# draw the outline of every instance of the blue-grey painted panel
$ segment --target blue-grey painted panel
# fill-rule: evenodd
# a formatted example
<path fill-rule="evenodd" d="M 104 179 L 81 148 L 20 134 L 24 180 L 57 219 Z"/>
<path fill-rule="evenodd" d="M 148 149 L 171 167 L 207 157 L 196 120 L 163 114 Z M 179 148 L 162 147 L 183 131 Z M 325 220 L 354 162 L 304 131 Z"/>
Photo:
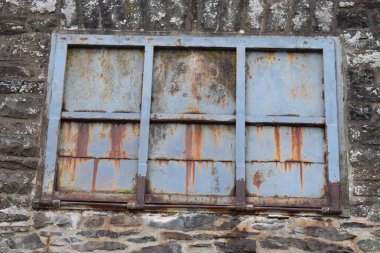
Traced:
<path fill-rule="evenodd" d="M 153 62 L 153 58 L 154 48 L 151 46 L 145 46 L 144 63 L 144 68 L 142 96 L 142 104 L 140 126 L 141 137 L 139 140 L 138 161 L 139 165 L 138 172 L 138 176 L 146 176 L 147 170 L 148 151 L 149 139 L 150 115 L 151 102 L 152 82 Z M 143 204 L 139 202 L 144 200 L 144 192 L 140 192 L 136 194 L 138 195 L 137 200 L 138 204 Z M 144 190 L 145 187 L 138 187 L 139 191 Z M 141 180 L 137 183 L 140 184 Z"/>
<path fill-rule="evenodd" d="M 236 77 L 237 83 L 236 88 L 237 92 L 236 105 L 236 144 L 235 148 L 236 160 L 236 180 L 245 180 L 245 159 L 246 137 L 246 133 L 245 128 L 246 120 L 245 116 L 246 112 L 245 103 L 245 75 L 246 49 L 241 47 L 237 48 L 237 73 Z M 244 199 L 244 196 L 241 198 Z"/>
<path fill-rule="evenodd" d="M 95 183 L 95 191 L 116 192 L 120 191 L 127 190 L 131 193 L 135 192 L 136 181 L 136 177 L 138 164 L 138 160 L 110 159 L 99 159 L 98 161 L 97 168 L 96 172 L 97 172 Z"/>
<path fill-rule="evenodd" d="M 235 175 L 234 163 L 230 162 L 217 162 L 205 161 L 201 162 L 195 161 L 177 161 L 151 160 L 148 163 L 148 193 L 162 193 L 175 194 L 198 195 L 234 195 Z"/>
<path fill-rule="evenodd" d="M 118 158 L 137 159 L 138 154 L 139 134 L 139 124 L 135 123 L 118 124 L 102 123 L 87 123 L 67 122 L 63 122 L 61 126 L 60 136 L 59 151 L 59 156 L 83 157 L 106 158 Z"/>
<path fill-rule="evenodd" d="M 325 142 L 324 129 L 315 127 L 307 127 L 263 126 L 249 126 L 247 129 L 247 137 L 246 160 L 249 161 L 298 161 L 324 163 Z"/>
<path fill-rule="evenodd" d="M 117 46 L 130 45 L 134 46 L 136 45 L 145 46 L 143 45 L 158 46 L 183 47 L 215 47 L 219 48 L 223 47 L 230 48 L 240 47 L 255 48 L 281 48 L 298 49 L 320 49 L 325 47 L 328 42 L 333 41 L 333 39 L 325 36 L 318 38 L 303 37 L 297 36 L 298 37 L 264 36 L 257 37 L 255 36 L 248 36 L 244 35 L 240 36 L 226 36 L 222 37 L 214 36 L 203 37 L 191 36 L 144 36 L 134 35 L 130 36 L 126 35 L 102 35 L 80 34 L 58 34 L 58 39 L 73 45 L 113 45 Z"/>
<path fill-rule="evenodd" d="M 94 160 L 92 159 L 75 158 L 67 157 L 59 157 L 58 160 L 58 191 L 92 191 L 92 186 L 94 167 Z"/>
<path fill-rule="evenodd" d="M 67 44 L 61 41 L 57 42 L 56 40 L 56 36 L 53 35 L 50 55 L 55 54 L 54 59 L 55 60 L 54 64 L 49 64 L 49 68 L 54 68 L 49 71 L 49 79 L 48 92 L 47 102 L 49 107 L 48 114 L 48 121 L 47 136 L 45 158 L 44 175 L 42 189 L 42 197 L 48 197 L 53 193 L 55 182 L 57 156 L 58 140 L 60 120 L 60 114 L 62 109 L 63 91 L 63 84 L 67 51 Z M 53 60 L 52 56 L 49 60 Z"/>
<path fill-rule="evenodd" d="M 263 163 L 255 163 L 246 163 L 247 173 L 247 179 L 246 183 L 247 191 L 249 196 L 276 197 L 296 197 L 319 198 L 324 197 L 327 183 L 325 165 L 316 163 L 294 163 L 296 162 L 276 163 L 271 162 Z"/>
<path fill-rule="evenodd" d="M 88 48 L 70 48 L 68 52 L 66 68 L 66 76 L 64 84 L 64 111 L 89 111 L 112 112 L 140 112 L 141 96 L 144 56 L 143 50 L 137 49 Z"/>
<path fill-rule="evenodd" d="M 246 91 L 246 111 L 247 115 L 260 116 L 274 116 L 279 115 L 307 117 L 308 116 L 320 117 L 324 116 L 323 85 L 323 73 L 322 54 L 317 52 L 303 52 L 277 51 L 270 52 L 250 51 L 247 54 Z"/>
<path fill-rule="evenodd" d="M 231 125 L 191 124 L 176 124 L 168 123 L 166 124 L 152 124 L 150 130 L 149 159 L 178 160 L 198 160 L 221 161 L 235 161 L 235 127 Z"/>
<path fill-rule="evenodd" d="M 338 117 L 337 96 L 335 59 L 334 43 L 332 41 L 331 44 L 323 50 L 323 54 L 324 66 L 332 66 L 330 67 L 324 67 L 324 77 L 326 89 L 325 97 L 326 117 L 327 134 L 328 146 L 327 158 L 329 166 L 329 172 L 328 176 L 330 182 L 339 182 L 340 178 L 339 161 L 338 129 Z"/>
<path fill-rule="evenodd" d="M 183 50 L 173 49 L 157 49 L 155 52 L 153 70 L 153 83 L 152 104 L 151 111 L 154 113 L 169 113 L 176 114 L 185 113 L 208 114 L 223 114 L 228 115 L 235 114 L 236 72 L 236 54 L 234 51 L 218 50 L 201 50 L 187 49 Z"/>

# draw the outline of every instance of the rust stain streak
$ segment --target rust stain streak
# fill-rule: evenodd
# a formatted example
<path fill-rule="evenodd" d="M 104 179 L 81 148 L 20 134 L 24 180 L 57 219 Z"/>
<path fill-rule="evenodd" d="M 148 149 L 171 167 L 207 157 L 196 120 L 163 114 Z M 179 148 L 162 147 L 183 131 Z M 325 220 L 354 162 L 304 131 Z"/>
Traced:
<path fill-rule="evenodd" d="M 262 171 L 258 170 L 259 171 L 256 171 L 254 175 L 252 181 L 253 179 L 253 184 L 254 184 L 257 190 L 259 190 L 260 187 L 263 182 L 265 181 Z"/>
<path fill-rule="evenodd" d="M 293 161 L 301 161 L 302 159 L 303 138 L 303 129 L 300 127 L 293 127 L 289 130 L 291 130 L 291 158 L 289 158 Z"/>
<path fill-rule="evenodd" d="M 275 146 L 274 159 L 276 162 L 279 162 L 281 158 L 281 147 L 280 132 L 280 128 L 276 126 L 275 128 L 274 126 L 274 134 L 273 132 L 274 142 Z"/>
<path fill-rule="evenodd" d="M 186 127 L 184 139 L 185 143 L 185 148 L 184 153 L 186 160 L 186 168 L 185 189 L 185 193 L 188 194 L 189 190 L 190 183 L 191 183 L 193 192 L 194 194 L 195 188 L 195 161 L 200 160 L 202 155 L 203 138 L 202 133 L 202 129 L 200 125 L 187 125 Z"/>
<path fill-rule="evenodd" d="M 76 146 L 73 149 L 70 144 L 75 142 L 75 145 L 77 142 L 77 134 L 73 134 L 72 131 L 72 123 L 65 123 L 62 125 L 63 137 L 63 153 L 68 154 L 71 156 L 75 156 L 76 150 Z"/>
<path fill-rule="evenodd" d="M 292 64 L 295 62 L 297 58 L 294 52 L 287 52 L 287 60 Z"/>
<path fill-rule="evenodd" d="M 263 127 L 259 126 L 257 126 L 256 129 L 256 138 L 258 138 L 262 135 L 263 129 Z"/>
<path fill-rule="evenodd" d="M 127 153 L 124 149 L 124 145 L 126 137 L 126 130 L 124 126 L 119 124 L 111 125 L 110 134 L 111 149 L 108 154 L 110 158 L 122 158 L 129 155 Z"/>
<path fill-rule="evenodd" d="M 303 175 L 302 158 L 303 138 L 303 129 L 300 127 L 292 127 L 291 130 L 291 159 L 292 161 L 296 161 L 300 163 L 299 169 L 300 173 L 300 183 L 301 191 L 303 188 Z"/>
<path fill-rule="evenodd" d="M 96 182 L 98 171 L 98 169 L 99 159 L 95 158 L 97 159 L 94 159 L 94 168 L 93 172 L 92 187 L 92 191 L 96 191 Z"/>
<path fill-rule="evenodd" d="M 268 65 L 272 65 L 275 60 L 275 54 L 274 52 L 270 52 L 269 54 L 268 52 L 267 59 L 267 63 Z"/>
<path fill-rule="evenodd" d="M 79 123 L 78 129 L 77 142 L 76 156 L 79 157 L 86 157 L 87 155 L 87 151 L 90 139 L 90 133 L 89 124 L 83 123 Z"/>

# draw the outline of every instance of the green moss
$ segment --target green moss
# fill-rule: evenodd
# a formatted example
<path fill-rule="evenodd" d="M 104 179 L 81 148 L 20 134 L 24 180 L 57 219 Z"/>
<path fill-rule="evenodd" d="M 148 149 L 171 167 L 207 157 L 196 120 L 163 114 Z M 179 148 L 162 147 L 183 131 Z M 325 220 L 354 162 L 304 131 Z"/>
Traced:
<path fill-rule="evenodd" d="M 122 194 L 135 194 L 135 191 L 126 189 L 122 190 L 117 191 L 117 193 Z"/>

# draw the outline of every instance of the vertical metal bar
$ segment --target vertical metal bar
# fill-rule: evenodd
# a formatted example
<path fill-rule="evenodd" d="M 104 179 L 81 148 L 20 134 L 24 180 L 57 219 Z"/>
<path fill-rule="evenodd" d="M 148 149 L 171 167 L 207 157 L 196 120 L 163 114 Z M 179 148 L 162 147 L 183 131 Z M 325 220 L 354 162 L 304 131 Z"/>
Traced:
<path fill-rule="evenodd" d="M 241 208 L 245 206 L 246 180 L 245 157 L 245 140 L 246 142 L 245 133 L 245 101 L 246 97 L 245 90 L 245 81 L 246 49 L 243 47 L 237 47 L 237 57 L 236 84 L 236 183 L 236 204 L 237 208 Z"/>
<path fill-rule="evenodd" d="M 147 166 L 148 155 L 149 135 L 150 114 L 151 100 L 152 84 L 153 64 L 153 53 L 154 49 L 153 46 L 145 46 L 144 63 L 143 82 L 142 99 L 142 103 L 140 125 L 140 137 L 139 142 L 138 161 L 138 165 L 136 197 L 136 201 L 138 206 L 143 206 L 145 201 L 146 182 Z"/>
<path fill-rule="evenodd" d="M 324 82 L 325 80 L 325 107 L 327 134 L 327 148 L 328 152 L 327 156 L 328 168 L 328 177 L 330 182 L 340 182 L 339 159 L 338 134 L 337 121 L 337 101 L 336 84 L 335 53 L 333 40 L 323 48 Z"/>
<path fill-rule="evenodd" d="M 60 122 L 60 116 L 62 108 L 64 85 L 64 80 L 66 60 L 67 50 L 67 44 L 57 38 L 56 47 L 51 49 L 51 54 L 55 54 L 54 63 L 54 70 L 50 72 L 53 76 L 49 85 L 49 93 L 52 93 L 47 97 L 51 99 L 49 103 L 48 122 L 47 143 L 45 157 L 45 166 L 42 189 L 42 198 L 49 199 L 54 191 L 54 184 L 56 169 L 56 162 L 58 145 L 58 141 Z"/>
<path fill-rule="evenodd" d="M 330 41 L 323 49 L 323 63 L 324 69 L 325 91 L 325 107 L 327 135 L 327 154 L 328 174 L 330 203 L 329 212 L 334 213 L 340 213 L 340 184 L 339 155 L 338 129 L 337 100 L 336 77 L 335 47 L 334 42 Z"/>

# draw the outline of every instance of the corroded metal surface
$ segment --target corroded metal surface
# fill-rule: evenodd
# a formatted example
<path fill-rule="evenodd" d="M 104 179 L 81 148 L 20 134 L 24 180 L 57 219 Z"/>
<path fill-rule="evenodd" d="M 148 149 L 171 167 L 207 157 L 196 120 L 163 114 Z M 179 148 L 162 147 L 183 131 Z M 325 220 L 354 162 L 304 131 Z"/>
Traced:
<path fill-rule="evenodd" d="M 235 95 L 236 91 L 235 87 L 236 73 L 236 56 L 234 51 L 222 50 L 180 50 L 158 49 L 155 53 L 153 71 L 153 87 L 151 112 L 156 113 L 187 113 L 210 114 L 235 114 Z"/>
<path fill-rule="evenodd" d="M 283 51 L 264 52 L 256 51 L 248 51 L 247 56 L 246 87 L 246 114 L 257 116 L 270 116 L 277 115 L 318 117 L 325 115 L 325 111 L 323 98 L 323 73 L 322 54 L 317 52 L 309 52 L 303 53 L 299 52 Z"/>
<path fill-rule="evenodd" d="M 127 193 L 133 193 L 136 185 L 137 163 L 137 155 L 139 135 L 139 125 L 134 123 L 122 124 L 63 122 L 61 126 L 58 166 L 58 189 L 62 191 L 112 192 L 123 191 Z"/>
<path fill-rule="evenodd" d="M 246 164 L 247 172 L 247 178 L 246 185 L 248 193 L 248 196 L 255 196 L 270 197 L 274 196 L 279 197 L 296 197 L 319 198 L 323 197 L 325 194 L 327 181 L 326 180 L 325 164 L 311 163 L 287 162 L 254 162 Z"/>
<path fill-rule="evenodd" d="M 87 123 L 63 122 L 61 126 L 59 149 L 59 156 L 84 157 L 107 158 L 114 158 L 137 159 L 138 154 L 139 124 L 134 123 L 120 124 L 98 123 Z"/>
<path fill-rule="evenodd" d="M 175 199 L 176 203 L 182 203 L 187 201 L 191 203 L 210 203 L 210 196 L 233 196 L 235 185 L 235 165 L 234 161 L 235 135 L 235 127 L 227 125 L 195 124 L 178 124 L 169 123 L 165 124 L 152 124 L 150 134 L 149 158 L 148 169 L 148 183 L 147 188 L 149 194 L 165 194 L 184 195 Z M 209 196 L 204 198 L 189 199 L 185 196 L 203 196 Z M 217 203 L 222 202 L 221 198 Z"/>
<path fill-rule="evenodd" d="M 234 163 L 230 162 L 193 161 L 173 161 L 155 160 L 148 163 L 149 170 L 148 171 L 148 193 L 184 194 L 189 195 L 233 195 L 235 173 L 234 170 Z"/>
<path fill-rule="evenodd" d="M 325 159 L 324 152 L 325 148 L 324 137 L 324 132 L 322 128 L 302 127 L 285 127 L 269 126 L 261 127 L 251 126 L 247 128 L 247 161 L 250 161 L 246 164 L 247 178 L 246 183 L 248 195 L 268 197 L 272 196 L 283 197 L 299 197 L 318 198 L 324 196 L 326 188 L 326 180 Z"/>
<path fill-rule="evenodd" d="M 112 112 L 140 112 L 141 97 L 142 79 L 144 56 L 143 50 L 135 49 L 89 48 L 71 48 L 68 50 L 64 88 L 64 104 L 63 111 L 89 111 Z"/>
<path fill-rule="evenodd" d="M 94 167 L 94 160 L 92 159 L 75 158 L 67 157 L 62 157 L 58 159 L 58 190 L 63 191 L 90 191 L 92 188 L 92 183 Z"/>
<path fill-rule="evenodd" d="M 273 161 L 277 162 L 294 161 L 312 162 L 321 163 L 325 162 L 324 154 L 325 148 L 325 140 L 323 128 L 303 127 L 287 127 L 283 126 L 279 127 L 267 126 L 249 126 L 247 129 L 247 134 L 246 161 Z"/>
<path fill-rule="evenodd" d="M 107 159 L 89 159 L 70 157 L 60 157 L 58 160 L 58 190 L 63 191 L 74 191 L 97 192 L 109 192 L 126 191 L 123 193 L 132 193 L 135 191 L 137 167 L 137 160 Z"/>
<path fill-rule="evenodd" d="M 231 125 L 181 124 L 169 124 L 155 124 L 151 125 L 150 134 L 149 159 L 178 160 L 187 160 L 234 161 L 235 157 L 235 127 Z"/>

